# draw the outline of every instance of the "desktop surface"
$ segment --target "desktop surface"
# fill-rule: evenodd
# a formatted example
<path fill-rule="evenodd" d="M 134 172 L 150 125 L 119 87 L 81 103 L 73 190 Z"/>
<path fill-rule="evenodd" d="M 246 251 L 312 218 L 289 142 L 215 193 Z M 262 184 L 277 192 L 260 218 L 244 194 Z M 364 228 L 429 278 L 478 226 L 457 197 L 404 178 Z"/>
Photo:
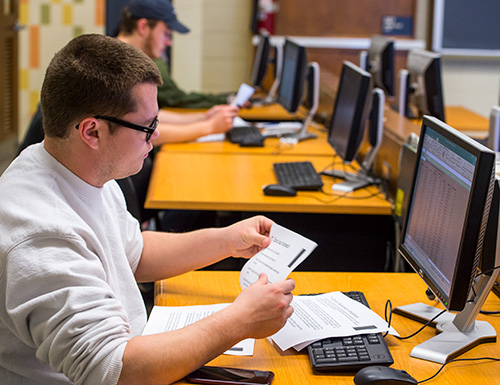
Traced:
<path fill-rule="evenodd" d="M 372 309 L 383 317 L 386 300 L 390 299 L 394 307 L 416 302 L 422 302 L 434 306 L 437 302 L 428 300 L 425 293 L 426 286 L 416 273 L 350 273 L 328 272 L 294 272 L 289 276 L 296 281 L 295 295 L 321 292 L 358 290 L 364 293 Z M 276 375 L 272 385 L 310 384 L 314 385 L 353 384 L 354 373 L 314 374 L 311 369 L 307 352 L 297 352 L 292 349 L 282 352 L 273 342 L 266 339 L 256 340 L 254 355 L 250 357 L 222 355 L 211 361 L 210 365 L 273 371 Z M 155 283 L 155 305 L 171 306 L 197 305 L 232 302 L 241 290 L 239 286 L 239 271 L 196 271 Z M 500 364 L 492 361 L 454 362 L 448 364 L 438 376 L 428 383 L 435 385 L 473 384 L 480 385 L 485 384 L 492 385 L 498 383 L 498 369 Z M 409 357 L 411 349 L 417 344 L 433 336 L 436 331 L 432 328 L 426 328 L 419 335 L 407 340 L 399 340 L 389 335 L 386 340 L 394 360 L 393 368 L 405 370 L 419 381 L 426 379 L 435 374 L 441 365 Z M 490 343 L 481 345 L 464 354 L 462 358 L 487 357 L 500 357 L 499 343 Z M 420 328 L 421 324 L 393 314 L 392 324 L 402 336 L 407 336 Z M 491 293 L 483 310 L 500 310 L 500 298 Z M 479 315 L 478 319 L 487 320 L 499 331 L 500 325 L 500 318 L 496 316 Z"/>
<path fill-rule="evenodd" d="M 176 152 L 224 153 L 236 153 L 263 154 L 282 153 L 287 154 L 311 156 L 333 156 L 333 151 L 326 139 L 326 129 L 321 129 L 311 126 L 308 130 L 318 136 L 316 138 L 294 144 L 284 142 L 277 138 L 270 137 L 265 139 L 263 147 L 242 147 L 227 140 L 202 142 L 194 141 L 190 142 L 166 144 L 161 147 L 161 151 Z"/>
<path fill-rule="evenodd" d="M 333 156 L 322 156 L 308 157 L 283 154 L 277 155 L 267 154 L 197 153 L 161 151 L 157 153 L 146 200 L 145 207 L 159 209 L 183 209 L 278 212 L 386 215 L 391 215 L 391 205 L 374 185 L 340 197 L 328 195 L 315 191 L 300 192 L 294 197 L 265 196 L 262 190 L 264 185 L 277 183 L 273 169 L 273 163 L 309 160 L 318 172 L 328 167 L 333 160 Z M 334 178 L 323 177 L 325 183 L 323 190 L 330 194 Z"/>

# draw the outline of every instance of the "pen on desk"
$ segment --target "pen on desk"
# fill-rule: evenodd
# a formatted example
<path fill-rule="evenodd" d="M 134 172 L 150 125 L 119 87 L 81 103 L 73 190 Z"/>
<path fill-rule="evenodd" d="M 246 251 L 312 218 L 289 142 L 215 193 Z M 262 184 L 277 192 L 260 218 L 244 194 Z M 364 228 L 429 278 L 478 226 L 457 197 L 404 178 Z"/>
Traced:
<path fill-rule="evenodd" d="M 293 267 L 292 266 L 300 257 L 305 251 L 305 250 L 303 247 L 302 250 L 299 252 L 297 256 L 292 259 L 292 260 L 288 265 L 289 268 Z"/>

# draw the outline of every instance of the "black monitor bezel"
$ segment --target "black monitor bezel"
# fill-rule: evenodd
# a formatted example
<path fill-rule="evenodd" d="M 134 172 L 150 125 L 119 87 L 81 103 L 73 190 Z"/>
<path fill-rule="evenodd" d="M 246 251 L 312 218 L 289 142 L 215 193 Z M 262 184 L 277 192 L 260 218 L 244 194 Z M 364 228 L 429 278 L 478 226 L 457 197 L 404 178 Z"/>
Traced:
<path fill-rule="evenodd" d="M 383 89 L 388 96 L 394 96 L 395 82 L 395 63 L 394 65 L 395 57 L 395 39 L 391 37 L 375 35 L 371 39 L 370 46 L 367 53 L 367 70 L 372 74 L 373 78 L 374 86 Z M 378 60 L 378 68 L 373 68 L 371 64 L 373 60 Z"/>
<path fill-rule="evenodd" d="M 261 88 L 268 69 L 271 47 L 269 35 L 265 33 L 259 33 L 259 42 L 255 50 L 255 53 L 251 71 L 250 82 L 254 87 Z"/>
<path fill-rule="evenodd" d="M 277 97 L 277 101 L 290 113 L 295 113 L 302 102 L 304 87 L 307 65 L 307 57 L 306 48 L 290 39 L 286 38 L 283 47 L 283 54 L 280 84 Z M 296 63 L 297 67 L 293 79 L 294 82 L 291 95 L 284 94 L 283 79 L 286 73 L 286 57 L 290 50 L 297 50 L 296 59 Z"/>
<path fill-rule="evenodd" d="M 364 136 L 369 113 L 371 108 L 372 86 L 372 77 L 370 73 L 348 61 L 343 61 L 342 68 L 334 105 L 329 124 L 328 136 L 327 140 L 331 147 L 335 150 L 337 155 L 346 163 L 352 162 L 356 157 L 360 149 Z M 354 117 L 349 128 L 348 142 L 345 147 L 335 139 L 334 125 L 336 112 L 342 102 L 341 98 L 342 90 L 346 77 L 346 71 L 351 71 L 359 76 L 360 82 Z"/>
<path fill-rule="evenodd" d="M 480 239 L 484 234 L 486 225 L 483 213 L 486 207 L 489 213 L 488 198 L 488 191 L 492 194 L 493 188 L 495 164 L 495 153 L 463 134 L 457 131 L 434 117 L 424 116 L 422 124 L 411 189 L 409 193 L 408 206 L 406 213 L 399 247 L 399 251 L 410 265 L 419 275 L 448 311 L 461 311 L 465 306 L 470 293 L 470 289 L 477 272 L 482 255 L 478 251 L 478 247 L 483 248 Z M 463 228 L 454 276 L 449 295 L 443 293 L 430 276 L 425 273 L 404 244 L 414 198 L 415 184 L 419 169 L 425 134 L 428 128 L 432 129 L 476 156 L 477 162 L 471 188 L 471 194 L 468 204 L 466 218 Z M 490 177 L 484 178 L 485 172 Z"/>

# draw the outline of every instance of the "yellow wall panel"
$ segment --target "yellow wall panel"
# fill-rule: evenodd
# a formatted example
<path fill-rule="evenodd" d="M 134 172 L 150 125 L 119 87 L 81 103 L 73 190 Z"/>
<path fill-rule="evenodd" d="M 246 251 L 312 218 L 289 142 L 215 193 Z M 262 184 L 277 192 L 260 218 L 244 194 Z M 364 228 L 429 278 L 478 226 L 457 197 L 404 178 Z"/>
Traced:
<path fill-rule="evenodd" d="M 22 90 L 26 90 L 28 89 L 29 79 L 29 74 L 27 69 L 21 69 L 19 72 L 19 88 Z"/>
<path fill-rule="evenodd" d="M 62 14 L 62 25 L 67 26 L 71 26 L 73 23 L 73 9 L 72 5 L 63 5 Z"/>

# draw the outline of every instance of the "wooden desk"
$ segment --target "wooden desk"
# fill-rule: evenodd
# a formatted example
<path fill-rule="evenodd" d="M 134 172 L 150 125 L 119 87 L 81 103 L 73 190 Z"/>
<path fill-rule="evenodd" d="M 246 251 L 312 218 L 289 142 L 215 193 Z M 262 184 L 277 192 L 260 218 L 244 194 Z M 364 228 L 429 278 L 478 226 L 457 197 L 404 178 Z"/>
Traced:
<path fill-rule="evenodd" d="M 311 126 L 309 129 L 310 132 L 316 134 L 318 137 L 314 139 L 309 139 L 296 144 L 281 143 L 278 138 L 265 138 L 264 147 L 241 147 L 237 144 L 232 143 L 226 140 L 215 142 L 190 142 L 166 144 L 162 146 L 161 150 L 171 152 L 185 152 L 208 153 L 237 153 L 260 154 L 283 154 L 313 156 L 319 155 L 328 156 L 333 156 L 334 151 L 327 141 L 327 136 L 326 129 L 321 129 Z"/>
<path fill-rule="evenodd" d="M 325 273 L 295 272 L 290 275 L 296 282 L 295 295 L 317 292 L 360 290 L 364 292 L 371 307 L 374 311 L 383 316 L 386 299 L 391 299 L 393 307 L 415 302 L 434 303 L 428 300 L 425 294 L 426 286 L 416 274 L 410 273 Z M 211 361 L 210 365 L 266 370 L 271 370 L 276 374 L 273 385 L 303 384 L 326 385 L 338 384 L 353 385 L 353 373 L 313 375 L 306 353 L 298 353 L 292 349 L 283 352 L 273 343 L 266 339 L 256 340 L 255 351 L 253 357 L 242 357 L 222 355 Z M 238 277 L 239 272 L 199 271 L 155 283 L 155 305 L 182 306 L 232 302 L 240 291 Z M 434 385 L 479 384 L 497 385 L 500 363 L 488 361 L 450 363 L 440 374 L 428 384 Z M 399 340 L 391 336 L 385 337 L 395 362 L 392 367 L 405 370 L 418 380 L 423 380 L 433 375 L 441 365 L 409 357 L 411 349 L 416 345 L 433 336 L 436 332 L 431 328 L 426 328 L 418 335 L 408 340 Z M 497 342 L 478 346 L 463 355 L 464 358 L 481 357 L 500 357 L 500 349 Z M 401 335 L 406 336 L 420 328 L 421 324 L 394 314 L 392 324 Z M 488 310 L 498 310 L 500 306 L 500 299 L 491 293 L 483 309 Z M 500 330 L 500 317 L 480 315 L 477 318 L 490 322 L 496 330 Z"/>
<path fill-rule="evenodd" d="M 300 108 L 296 116 L 290 113 L 282 106 L 278 102 L 265 105 L 260 105 L 256 104 L 250 108 L 244 108 L 240 110 L 239 115 L 242 119 L 252 121 L 274 121 L 278 120 L 282 121 L 293 120 L 304 117 L 304 109 Z M 166 107 L 165 110 L 178 113 L 204 112 L 208 109 L 195 109 Z"/>
<path fill-rule="evenodd" d="M 295 120 L 299 116 L 303 119 L 303 115 L 300 109 L 297 117 L 291 114 L 282 106 L 278 103 L 271 103 L 273 104 L 261 105 L 255 105 L 250 108 L 244 108 L 240 110 L 239 115 L 242 119 L 251 121 L 253 120 L 264 121 L 268 120 L 273 121 L 279 120 L 277 121 Z"/>
<path fill-rule="evenodd" d="M 145 205 L 146 208 L 167 209 L 254 211 L 309 213 L 359 214 L 374 215 L 391 215 L 391 206 L 373 185 L 343 197 L 326 195 L 319 192 L 298 192 L 297 197 L 281 197 L 265 196 L 262 191 L 262 185 L 276 183 L 272 165 L 275 162 L 302 161 L 304 157 L 285 155 L 267 155 L 198 153 L 194 155 L 191 153 L 160 151 L 156 156 Z M 319 172 L 332 163 L 332 157 L 317 156 L 308 158 Z M 324 191 L 329 191 L 333 182 L 333 178 L 324 177 Z"/>
<path fill-rule="evenodd" d="M 489 120 L 485 117 L 465 108 L 461 106 L 445 106 L 445 116 L 447 124 L 456 129 L 474 138 L 483 139 L 488 136 L 489 124 Z"/>

